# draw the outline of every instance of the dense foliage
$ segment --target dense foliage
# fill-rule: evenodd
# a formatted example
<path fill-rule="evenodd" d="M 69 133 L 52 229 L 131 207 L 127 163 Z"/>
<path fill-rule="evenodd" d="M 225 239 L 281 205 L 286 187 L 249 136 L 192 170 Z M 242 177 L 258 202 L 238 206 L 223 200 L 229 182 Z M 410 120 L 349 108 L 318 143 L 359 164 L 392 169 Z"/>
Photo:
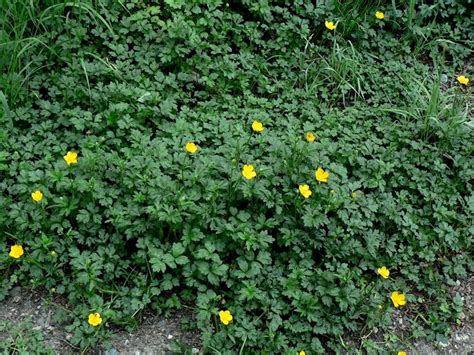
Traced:
<path fill-rule="evenodd" d="M 109 325 L 133 326 L 146 306 L 161 312 L 192 306 L 207 351 L 284 353 L 303 350 L 309 354 L 343 348 L 343 334 L 363 335 L 390 324 L 395 309 L 389 295 L 396 290 L 406 294 L 407 304 L 399 309 L 411 318 L 411 335 L 440 339 L 447 334 L 447 324 L 458 317 L 464 304 L 460 296 L 448 293 L 449 287 L 473 269 L 468 252 L 472 246 L 474 203 L 472 186 L 474 174 L 471 86 L 458 83 L 456 76 L 473 72 L 467 61 L 472 50 L 473 14 L 467 11 L 469 1 L 396 2 L 342 1 L 234 1 L 227 3 L 220 0 L 104 1 L 41 4 L 3 4 L 2 56 L 0 162 L 0 297 L 16 282 L 37 285 L 66 296 L 74 308 L 68 318 L 72 341 L 84 348 L 105 337 Z M 98 328 L 86 323 L 90 312 L 99 312 L 104 322 Z M 241 174 L 244 163 L 253 165 L 257 176 L 248 180 Z M 327 182 L 318 182 L 314 175 L 318 166 L 330 172 Z M 229 310 L 234 318 L 227 326 L 219 322 L 220 310 Z M 8 255 L 13 244 L 24 246 L 24 254 L 17 259 Z M 306 199 L 297 187 L 306 183 L 313 194 Z M 382 265 L 391 271 L 387 280 L 376 273 Z M 77 163 L 63 159 L 67 152 L 77 152 Z M 197 144 L 194 154 L 184 148 L 189 141 Z M 251 129 L 254 120 L 263 123 L 259 133 Z M 325 28 L 324 21 L 334 21 L 335 31 Z M 307 132 L 314 132 L 315 141 L 308 141 Z M 384 19 L 375 17 L 376 10 L 384 12 Z"/>

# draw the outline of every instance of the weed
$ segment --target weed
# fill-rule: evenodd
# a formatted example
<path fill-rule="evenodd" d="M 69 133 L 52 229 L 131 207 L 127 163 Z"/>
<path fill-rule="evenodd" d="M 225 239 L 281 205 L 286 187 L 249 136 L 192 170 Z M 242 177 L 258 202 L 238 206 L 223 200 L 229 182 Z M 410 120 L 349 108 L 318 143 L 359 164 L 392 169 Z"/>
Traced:
<path fill-rule="evenodd" d="M 471 20 L 466 14 L 467 4 L 437 1 L 433 7 L 417 1 L 404 2 L 328 1 L 323 3 L 250 1 L 100 1 L 2 3 L 2 121 L 4 125 L 0 142 L 0 270 L 5 288 L 18 283 L 41 286 L 67 296 L 72 308 L 66 329 L 73 334 L 71 341 L 84 351 L 109 338 L 108 325 L 135 327 L 147 306 L 163 314 L 184 307 L 193 307 L 205 350 L 223 353 L 385 351 L 404 341 L 395 333 L 385 345 L 374 342 L 367 334 L 389 326 L 396 308 L 412 319 L 412 333 L 434 338 L 446 336 L 448 324 L 459 316 L 460 302 L 449 297 L 447 287 L 473 270 L 468 251 L 472 246 L 472 129 L 469 125 L 472 86 L 455 81 L 460 73 L 472 78 L 469 64 Z M 344 343 L 345 333 L 363 334 L 356 345 Z"/>

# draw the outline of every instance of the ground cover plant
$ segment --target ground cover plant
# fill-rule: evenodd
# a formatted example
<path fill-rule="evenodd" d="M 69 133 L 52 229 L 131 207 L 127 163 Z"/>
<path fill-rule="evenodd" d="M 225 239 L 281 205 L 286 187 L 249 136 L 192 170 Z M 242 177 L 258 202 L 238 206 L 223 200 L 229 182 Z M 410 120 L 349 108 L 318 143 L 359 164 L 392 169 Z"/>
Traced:
<path fill-rule="evenodd" d="M 0 352 L 3 354 L 31 354 L 29 353 L 38 354 L 54 354 L 53 350 L 48 347 L 45 347 L 43 343 L 44 337 L 41 332 L 32 328 L 30 320 L 26 320 L 13 327 L 7 322 L 1 319 L 0 324 Z"/>
<path fill-rule="evenodd" d="M 15 284 L 28 284 L 65 295 L 73 308 L 67 316 L 73 343 L 86 350 L 107 338 L 110 326 L 134 327 L 146 306 L 164 314 L 185 307 L 194 309 L 197 327 L 203 332 L 203 348 L 210 353 L 319 353 L 352 350 L 341 338 L 348 333 L 360 338 L 375 328 L 386 330 L 398 310 L 410 319 L 410 336 L 439 341 L 447 335 L 449 323 L 457 320 L 463 308 L 463 298 L 449 293 L 449 286 L 472 272 L 471 252 L 474 208 L 473 179 L 472 62 L 473 15 L 468 10 L 469 1 L 350 2 L 177 0 L 155 1 L 50 1 L 36 2 L 2 2 L 1 46 L 0 223 L 0 298 Z M 386 346 L 370 344 L 369 351 L 403 351 L 403 333 Z"/>

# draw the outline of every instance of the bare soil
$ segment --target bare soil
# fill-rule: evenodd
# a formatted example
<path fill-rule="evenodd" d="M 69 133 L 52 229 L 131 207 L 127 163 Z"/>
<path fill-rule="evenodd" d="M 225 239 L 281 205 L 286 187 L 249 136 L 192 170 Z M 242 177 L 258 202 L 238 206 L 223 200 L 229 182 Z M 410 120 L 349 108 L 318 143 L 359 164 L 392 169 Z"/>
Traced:
<path fill-rule="evenodd" d="M 136 331 L 130 333 L 117 329 L 111 342 L 112 347 L 107 349 L 99 347 L 88 352 L 90 354 L 102 354 L 106 355 L 129 354 L 133 355 L 152 354 L 171 354 L 171 345 L 177 341 L 192 347 L 192 353 L 201 353 L 199 333 L 183 329 L 182 324 L 184 320 L 192 323 L 192 315 L 184 313 L 176 314 L 166 318 L 154 315 L 150 312 L 143 317 L 143 321 Z M 71 335 L 64 330 L 64 325 L 55 321 L 54 314 L 61 308 L 67 306 L 62 298 L 46 301 L 47 297 L 40 292 L 24 288 L 16 287 L 11 290 L 8 298 L 0 304 L 0 321 L 10 322 L 12 326 L 30 318 L 34 329 L 41 331 L 44 335 L 44 346 L 53 349 L 55 354 L 72 354 L 79 353 L 78 349 L 69 342 Z M 410 354 L 474 354 L 474 299 L 473 295 L 474 285 L 474 276 L 452 288 L 452 294 L 459 293 L 464 298 L 466 307 L 460 324 L 453 325 L 451 335 L 447 343 L 429 343 L 425 341 L 414 341 L 404 350 Z M 394 314 L 392 331 L 403 331 L 409 323 L 401 311 Z M 0 343 L 6 340 L 9 334 L 0 332 Z M 373 340 L 378 339 L 375 334 Z"/>
<path fill-rule="evenodd" d="M 179 342 L 192 347 L 194 353 L 199 353 L 199 333 L 182 329 L 182 321 L 186 318 L 191 318 L 190 314 L 175 314 L 166 318 L 154 315 L 148 311 L 138 329 L 131 333 L 121 330 L 115 330 L 111 342 L 112 348 L 98 347 L 87 352 L 89 354 L 101 354 L 106 355 L 129 354 L 137 355 L 148 354 L 173 354 L 170 350 L 174 343 Z M 56 321 L 54 315 L 61 308 L 67 306 L 62 298 L 58 298 L 52 301 L 47 299 L 43 292 L 19 287 L 11 289 L 8 299 L 0 303 L 0 321 L 6 321 L 14 325 L 24 321 L 30 320 L 34 329 L 42 332 L 44 336 L 44 347 L 52 349 L 55 354 L 79 354 L 80 350 L 68 341 L 73 336 L 64 330 L 64 325 Z M 6 340 L 9 334 L 0 332 L 0 343 Z"/>
<path fill-rule="evenodd" d="M 450 292 L 453 297 L 457 294 L 461 295 L 464 299 L 465 305 L 460 324 L 452 326 L 452 330 L 450 337 L 446 343 L 441 342 L 436 344 L 428 343 L 424 341 L 414 343 L 414 348 L 417 354 L 465 354 L 474 355 L 474 276 L 472 276 L 468 279 L 458 283 L 458 285 L 451 288 Z"/>

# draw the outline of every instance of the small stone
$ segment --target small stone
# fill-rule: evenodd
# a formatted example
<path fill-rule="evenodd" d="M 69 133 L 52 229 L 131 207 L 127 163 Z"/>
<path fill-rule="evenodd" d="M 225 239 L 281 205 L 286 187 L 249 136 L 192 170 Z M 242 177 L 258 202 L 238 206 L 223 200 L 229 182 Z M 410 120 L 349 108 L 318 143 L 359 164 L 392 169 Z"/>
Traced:
<path fill-rule="evenodd" d="M 462 342 L 470 340 L 469 339 L 469 335 L 465 334 L 457 334 L 454 336 L 454 340 L 458 342 Z"/>
<path fill-rule="evenodd" d="M 199 353 L 200 350 L 197 348 L 192 348 L 191 352 L 193 353 L 191 354 L 195 354 Z"/>
<path fill-rule="evenodd" d="M 129 344 L 129 340 L 127 338 L 124 343 L 125 347 L 126 346 Z"/>
<path fill-rule="evenodd" d="M 450 344 L 449 343 L 441 342 L 441 341 L 437 344 L 441 347 L 446 347 Z"/>
<path fill-rule="evenodd" d="M 134 355 L 140 355 L 141 354 L 140 351 L 136 350 L 138 351 L 135 351 Z"/>
<path fill-rule="evenodd" d="M 167 337 L 169 340 L 172 339 L 173 339 L 173 335 L 169 334 Z"/>
<path fill-rule="evenodd" d="M 110 349 L 105 351 L 104 355 L 118 355 L 118 351 L 114 348 L 112 348 Z"/>

